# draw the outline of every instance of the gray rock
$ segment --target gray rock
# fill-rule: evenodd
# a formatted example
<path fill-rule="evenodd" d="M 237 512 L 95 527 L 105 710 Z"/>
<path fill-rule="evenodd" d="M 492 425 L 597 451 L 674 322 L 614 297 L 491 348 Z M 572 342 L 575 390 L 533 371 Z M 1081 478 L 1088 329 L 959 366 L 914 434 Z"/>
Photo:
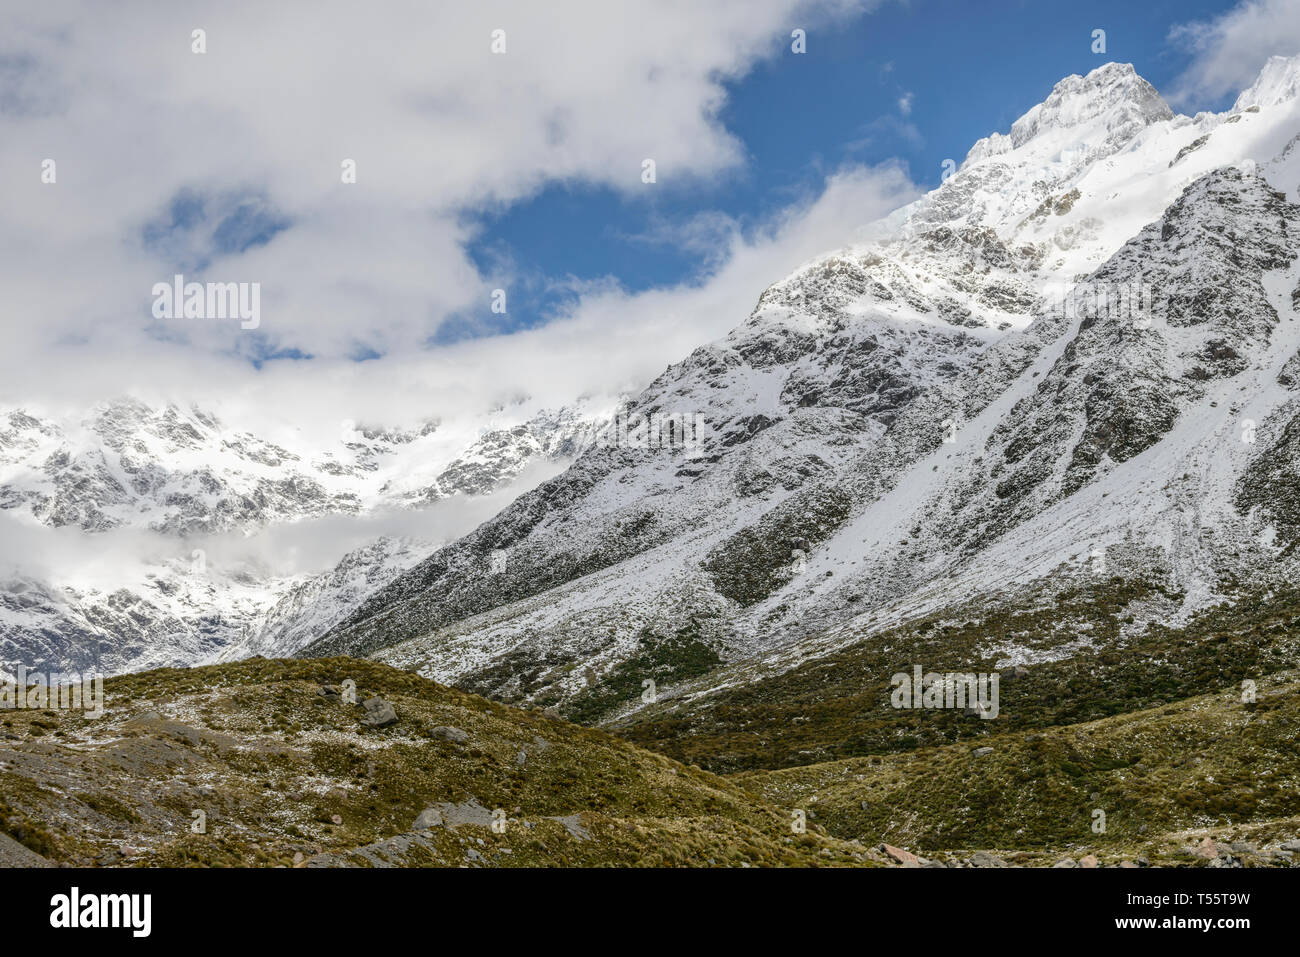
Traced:
<path fill-rule="evenodd" d="M 442 814 L 438 808 L 428 808 L 421 812 L 412 825 L 412 830 L 425 830 L 442 826 L 443 822 Z"/>
<path fill-rule="evenodd" d="M 1001 859 L 985 851 L 978 851 L 972 855 L 970 859 L 973 865 L 977 867 L 1008 867 L 1007 863 Z"/>
<path fill-rule="evenodd" d="M 392 704 L 380 698 L 376 697 L 367 699 L 363 706 L 367 714 L 360 719 L 362 725 L 375 728 L 380 728 L 395 724 L 398 720 L 397 714 Z"/>
<path fill-rule="evenodd" d="M 566 816 L 553 816 L 548 819 L 557 821 L 562 824 L 571 836 L 580 841 L 584 841 L 590 838 L 590 833 L 588 829 L 582 825 L 579 813 Z"/>
<path fill-rule="evenodd" d="M 431 737 L 441 739 L 456 744 L 466 744 L 469 740 L 469 734 L 461 729 L 451 726 L 439 726 L 432 729 L 430 733 Z"/>
<path fill-rule="evenodd" d="M 981 757 L 990 754 L 994 751 L 994 748 L 990 746 L 985 746 L 974 749 L 971 753 L 975 757 Z"/>
<path fill-rule="evenodd" d="M 480 804 L 476 798 L 472 798 L 466 803 L 441 803 L 435 804 L 421 812 L 412 828 L 418 830 L 444 826 L 454 830 L 461 826 L 468 825 L 482 827 L 491 827 L 493 820 L 493 811 Z"/>
<path fill-rule="evenodd" d="M 317 853 L 294 866 L 310 868 L 330 868 L 349 867 L 388 868 L 409 866 L 413 863 L 423 863 L 431 859 L 440 865 L 444 864 L 436 845 L 423 835 L 409 833 L 396 835 L 364 846 L 334 853 Z"/>

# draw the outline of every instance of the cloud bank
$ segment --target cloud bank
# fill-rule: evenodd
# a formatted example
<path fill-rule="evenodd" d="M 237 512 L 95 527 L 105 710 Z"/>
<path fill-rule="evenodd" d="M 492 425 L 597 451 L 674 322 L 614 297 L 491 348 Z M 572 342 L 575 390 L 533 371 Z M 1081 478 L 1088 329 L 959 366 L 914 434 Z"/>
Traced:
<path fill-rule="evenodd" d="M 723 217 L 710 223 L 706 280 L 632 295 L 611 281 L 582 284 L 570 308 L 541 329 L 432 347 L 429 341 L 449 315 L 489 314 L 492 289 L 517 277 L 480 274 L 466 253 L 478 213 L 518 202 L 555 183 L 615 188 L 634 199 L 648 190 L 686 190 L 744 165 L 745 149 L 718 121 L 726 86 L 764 59 L 787 53 L 792 28 L 818 29 L 869 9 L 873 0 L 753 0 L 518 3 L 115 4 L 73 3 L 0 11 L 0 175 L 8 186 L 0 238 L 0 279 L 7 336 L 0 362 L 0 403 L 75 407 L 119 394 L 220 406 L 234 420 L 336 429 L 340 419 L 401 422 L 489 407 L 523 393 L 562 404 L 576 394 L 633 391 L 694 348 L 741 322 L 764 285 L 915 194 L 897 168 L 845 169 L 747 236 Z M 260 283 L 262 322 L 253 333 L 232 322 L 153 318 L 150 289 L 177 272 L 197 281 Z M 641 182 L 642 159 L 657 161 L 657 184 Z M 356 184 L 341 182 L 344 160 L 355 163 Z M 56 182 L 41 182 L 45 159 L 55 161 Z M 194 30 L 203 30 L 204 54 L 194 53 Z"/>
<path fill-rule="evenodd" d="M 1300 0 L 1246 0 L 1217 18 L 1178 25 L 1171 31 L 1170 40 L 1193 52 L 1193 61 L 1176 83 L 1170 99 L 1182 105 L 1200 99 L 1215 100 L 1229 94 L 1234 94 L 1251 85 L 1270 56 L 1292 56 L 1300 52 Z"/>

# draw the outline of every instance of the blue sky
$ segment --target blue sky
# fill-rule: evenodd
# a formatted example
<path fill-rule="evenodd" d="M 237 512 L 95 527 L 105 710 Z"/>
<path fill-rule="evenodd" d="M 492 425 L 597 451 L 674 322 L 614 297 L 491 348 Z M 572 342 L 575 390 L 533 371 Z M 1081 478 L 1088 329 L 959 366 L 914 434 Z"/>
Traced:
<path fill-rule="evenodd" d="M 738 81 L 729 83 L 721 123 L 744 144 L 746 166 L 708 180 L 693 179 L 678 185 L 663 181 L 634 194 L 603 187 L 552 185 L 538 195 L 481 220 L 483 229 L 468 251 L 485 276 L 509 267 L 528 280 L 528 294 L 515 297 L 508 318 L 494 327 L 502 331 L 535 325 L 578 294 L 561 280 L 613 279 L 629 292 L 697 280 L 714 266 L 698 248 L 682 248 L 672 230 L 719 212 L 749 231 L 798 198 L 820 191 L 825 175 L 847 164 L 875 164 L 897 158 L 918 185 L 938 186 L 944 158 L 960 161 L 977 138 L 1004 130 L 1022 113 L 1043 99 L 1057 80 L 1112 61 L 1133 63 L 1139 73 L 1165 93 L 1191 62 L 1191 52 L 1168 40 L 1173 25 L 1214 17 L 1234 7 L 1223 0 L 1103 0 L 1086 4 L 1025 0 L 916 0 L 907 4 L 892 2 L 847 24 L 810 31 L 807 52 L 763 61 Z M 481 329 L 482 316 L 445 324 L 437 339 L 447 342 Z M 1184 112 L 1224 108 L 1233 97 L 1229 94 L 1201 102 L 1178 104 Z M 1106 54 L 1092 53 L 1092 30 L 1106 30 Z"/>

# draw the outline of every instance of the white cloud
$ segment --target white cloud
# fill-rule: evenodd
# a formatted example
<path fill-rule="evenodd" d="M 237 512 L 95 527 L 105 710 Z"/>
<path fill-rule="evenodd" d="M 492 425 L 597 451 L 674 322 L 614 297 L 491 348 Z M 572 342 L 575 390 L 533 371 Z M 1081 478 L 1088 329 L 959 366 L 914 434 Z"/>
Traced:
<path fill-rule="evenodd" d="M 911 114 L 913 105 L 913 95 L 910 91 L 905 93 L 898 101 L 898 107 L 900 112 L 903 116 L 907 116 Z"/>
<path fill-rule="evenodd" d="M 578 286 L 579 297 L 568 311 L 543 327 L 364 362 L 325 358 L 304 362 L 276 362 L 255 370 L 237 356 L 210 356 L 181 345 L 153 344 L 141 353 L 106 353 L 93 363 L 85 361 L 79 346 L 52 348 L 38 367 L 14 368 L 0 387 L 0 402 L 12 405 L 34 404 L 54 415 L 77 413 L 88 403 L 129 391 L 148 402 L 198 402 L 232 425 L 274 439 L 273 426 L 333 438 L 342 419 L 410 427 L 425 418 L 473 415 L 526 394 L 539 406 L 560 406 L 583 394 L 607 396 L 640 389 L 671 363 L 743 322 L 764 288 L 810 258 L 851 241 L 857 229 L 913 199 L 919 191 L 897 166 L 853 167 L 827 177 L 820 192 L 800 198 L 760 228 L 743 233 L 733 221 L 712 223 L 718 268 L 696 283 L 632 293 L 608 282 Z"/>
<path fill-rule="evenodd" d="M 1196 101 L 1212 101 L 1250 86 L 1270 56 L 1292 56 L 1300 52 L 1300 0 L 1245 0 L 1216 18 L 1177 25 L 1171 32 L 1169 39 L 1194 53 L 1192 63 L 1175 84 L 1171 100 L 1179 104 L 1210 105 Z"/>
<path fill-rule="evenodd" d="M 251 195 L 294 225 L 266 245 L 214 259 L 209 279 L 261 282 L 265 346 L 330 356 L 418 349 L 450 312 L 486 309 L 491 289 L 464 254 L 473 230 L 464 212 L 516 202 L 552 182 L 599 184 L 630 193 L 642 191 L 641 162 L 655 159 L 660 191 L 721 175 L 744 161 L 744 149 L 718 120 L 727 80 L 784 51 L 791 23 L 811 27 L 867 7 L 873 0 L 789 0 L 505 2 L 465 4 L 332 2 L 276 10 L 258 2 L 208 6 L 86 3 L 8 6 L 0 14 L 0 72 L 8 92 L 0 99 L 0 174 L 6 184 L 6 226 L 0 236 L 0 278 L 10 314 L 21 317 L 6 342 L 10 356 L 39 355 L 54 344 L 78 342 L 102 351 L 149 350 L 149 288 L 169 274 L 157 245 L 142 242 L 143 227 L 158 223 L 176 195 Z M 231 326 L 190 324 L 164 330 L 206 352 L 248 350 L 256 340 Z M 38 172 L 45 157 L 58 162 L 58 185 L 40 184 Z M 342 160 L 357 161 L 358 184 L 340 184 Z M 191 53 L 191 30 L 206 29 L 207 53 Z M 489 51 L 493 29 L 506 31 L 506 54 Z"/>
<path fill-rule="evenodd" d="M 606 399 L 640 389 L 669 365 L 742 322 L 766 286 L 815 256 L 859 238 L 861 227 L 914 199 L 919 191 L 895 164 L 878 167 L 846 169 L 828 178 L 821 192 L 794 203 L 763 228 L 745 235 L 735 223 L 716 223 L 721 267 L 700 283 L 631 294 L 613 285 L 591 285 L 568 313 L 542 328 L 501 336 L 468 340 L 429 351 L 361 363 L 340 359 L 270 364 L 258 371 L 236 357 L 207 357 L 184 347 L 160 346 L 136 356 L 113 354 L 91 363 L 78 353 L 63 362 L 57 354 L 3 383 L 5 397 L 40 414 L 79 415 L 88 403 L 128 391 L 152 403 L 198 403 L 229 425 L 290 446 L 329 447 L 344 420 L 409 427 L 433 416 L 455 424 L 461 433 L 487 421 L 486 410 L 527 395 L 530 408 L 561 406 L 584 394 Z M 218 567 L 233 568 L 250 561 L 277 575 L 319 571 L 379 535 L 407 535 L 427 541 L 449 540 L 467 532 L 545 476 L 550 465 L 529 470 L 510 488 L 478 500 L 453 499 L 425 511 L 336 516 L 263 529 L 248 538 L 232 534 L 177 546 L 147 530 L 126 528 L 98 535 L 40 527 L 0 515 L 0 577 L 19 573 L 53 581 L 107 589 L 138 584 L 157 563 L 187 554 L 190 547 L 204 547 Z"/>
<path fill-rule="evenodd" d="M 516 496 L 552 476 L 560 467 L 553 462 L 530 465 L 515 481 L 490 494 L 476 497 L 452 496 L 417 509 L 379 510 L 359 515 L 334 514 L 261 528 L 248 533 L 237 531 L 189 536 L 182 540 L 147 528 L 123 527 L 88 535 L 76 527 L 42 527 L 6 512 L 0 512 L 0 581 L 28 577 L 49 584 L 110 592 L 120 587 L 148 589 L 149 575 L 165 564 L 187 563 L 193 549 L 201 549 L 214 574 L 229 575 L 256 569 L 259 574 L 280 578 L 328 571 L 344 554 L 383 537 L 404 538 L 436 546 L 463 536 L 507 506 Z"/>
<path fill-rule="evenodd" d="M 0 230 L 0 295 L 5 306 L 5 349 L 0 351 L 0 402 L 76 405 L 124 393 L 181 401 L 218 398 L 268 421 L 413 420 L 525 392 L 564 402 L 578 392 L 636 388 L 695 346 L 741 321 L 764 283 L 902 199 L 906 183 L 896 172 L 848 173 L 829 181 L 828 195 L 853 202 L 836 211 L 808 196 L 748 240 L 724 217 L 703 215 L 693 224 L 695 248 L 712 241 L 710 281 L 630 296 L 601 282 L 583 286 L 569 317 L 541 330 L 429 349 L 425 342 L 449 313 L 487 310 L 491 289 L 512 276 L 481 276 L 465 253 L 468 211 L 519 201 L 549 182 L 597 183 L 636 194 L 643 157 L 656 158 L 660 190 L 724 174 L 743 162 L 743 149 L 717 120 L 726 80 L 785 50 L 791 23 L 810 28 L 870 7 L 875 0 L 758 0 L 517 3 L 490 4 L 312 4 L 289 16 L 252 2 L 202 6 L 62 4 L 0 10 L 0 124 L 0 175 L 6 185 L 5 225 Z M 255 337 L 229 324 L 153 320 L 149 314 L 152 284 L 170 277 L 160 248 L 200 260 L 235 196 L 293 224 L 265 245 L 216 256 L 203 279 L 261 282 L 265 347 L 300 350 L 317 358 L 251 369 L 245 355 Z M 175 199 L 206 196 L 210 214 L 200 227 L 166 233 Z M 39 183 L 40 160 L 58 161 L 57 185 Z M 339 183 L 343 158 L 358 161 L 358 184 Z M 191 29 L 207 32 L 207 54 L 191 53 Z M 490 33 L 506 30 L 507 54 L 490 53 Z M 364 348 L 385 352 L 384 359 L 357 364 L 348 360 Z M 707 316 L 693 313 L 710 296 Z"/>

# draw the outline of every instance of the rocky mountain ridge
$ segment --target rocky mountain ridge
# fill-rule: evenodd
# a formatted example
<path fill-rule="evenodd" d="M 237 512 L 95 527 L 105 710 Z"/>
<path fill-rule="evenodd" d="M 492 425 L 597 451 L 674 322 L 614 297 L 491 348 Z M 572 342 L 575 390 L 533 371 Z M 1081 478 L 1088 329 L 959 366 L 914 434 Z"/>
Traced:
<path fill-rule="evenodd" d="M 94 669 L 112 672 L 158 664 L 181 665 L 274 649 L 290 654 L 438 541 L 438 503 L 491 499 L 511 487 L 525 487 L 559 468 L 594 438 L 602 407 L 579 405 L 559 410 L 502 409 L 476 422 L 428 420 L 412 428 L 378 427 L 344 421 L 331 445 L 300 435 L 274 439 L 230 426 L 211 411 L 124 397 L 69 417 L 15 408 L 0 416 L 0 514 L 13 547 L 0 589 L 0 659 L 41 671 Z M 354 522 L 356 546 L 341 556 L 317 553 L 337 536 L 313 535 L 312 527 Z M 373 540 L 367 527 L 400 529 Z"/>
<path fill-rule="evenodd" d="M 1097 564 L 1152 578 L 1183 598 L 1143 610 L 1144 621 L 1178 621 L 1222 596 L 1242 577 L 1260 583 L 1289 573 L 1272 546 L 1267 502 L 1252 511 L 1237 490 L 1266 443 L 1241 441 L 1243 416 L 1265 437 L 1286 431 L 1295 327 L 1298 103 L 1273 95 L 1300 64 L 1270 65 L 1238 111 L 1178 117 L 1129 66 L 1112 64 L 1064 81 L 1005 135 L 982 140 L 945 184 L 874 230 L 881 238 L 822 257 L 766 290 L 748 321 L 664 372 L 630 407 L 631 415 L 698 414 L 702 441 L 690 449 L 597 448 L 472 533 L 398 576 L 307 650 L 308 654 L 363 653 L 508 700 L 581 703 L 654 660 L 660 684 L 709 685 L 707 657 L 785 667 L 894 623 L 980 595 L 1031 596 L 1091 574 Z M 631 681 L 613 712 L 643 707 Z M 506 552 L 506 570 L 489 573 L 489 556 Z M 1007 641 L 1009 661 L 1031 653 Z"/>

